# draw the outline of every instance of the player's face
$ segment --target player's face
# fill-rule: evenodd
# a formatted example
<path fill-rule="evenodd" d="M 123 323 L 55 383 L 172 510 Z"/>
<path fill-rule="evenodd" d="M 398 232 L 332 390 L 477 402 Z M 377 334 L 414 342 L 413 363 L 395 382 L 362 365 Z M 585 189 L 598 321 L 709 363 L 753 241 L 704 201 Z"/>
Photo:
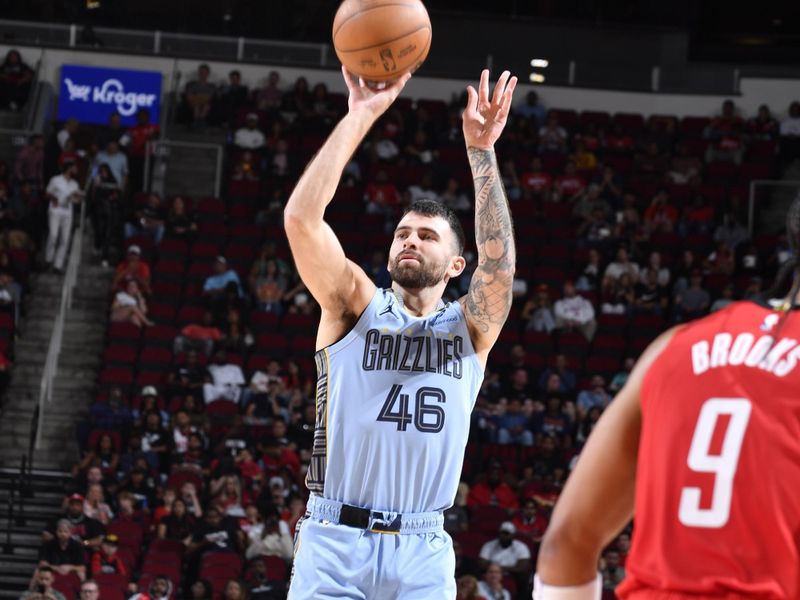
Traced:
<path fill-rule="evenodd" d="M 456 254 L 455 236 L 447 222 L 442 217 L 432 217 L 409 212 L 401 221 L 396 228 L 389 255 L 388 270 L 393 281 L 408 289 L 421 289 L 435 286 L 458 275 L 464 270 L 465 260 Z"/>

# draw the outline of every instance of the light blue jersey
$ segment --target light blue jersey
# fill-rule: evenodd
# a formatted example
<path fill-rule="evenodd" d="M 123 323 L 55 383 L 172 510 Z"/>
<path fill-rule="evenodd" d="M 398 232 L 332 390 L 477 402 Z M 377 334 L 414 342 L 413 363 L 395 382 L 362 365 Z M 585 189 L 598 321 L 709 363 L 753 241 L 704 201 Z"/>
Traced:
<path fill-rule="evenodd" d="M 307 484 L 311 492 L 325 498 L 360 507 L 397 513 L 419 513 L 445 510 L 453 504 L 460 478 L 470 424 L 470 416 L 484 373 L 471 343 L 462 306 L 455 301 L 424 317 L 416 317 L 407 313 L 391 290 L 378 289 L 353 329 L 341 340 L 317 353 L 317 424 Z"/>

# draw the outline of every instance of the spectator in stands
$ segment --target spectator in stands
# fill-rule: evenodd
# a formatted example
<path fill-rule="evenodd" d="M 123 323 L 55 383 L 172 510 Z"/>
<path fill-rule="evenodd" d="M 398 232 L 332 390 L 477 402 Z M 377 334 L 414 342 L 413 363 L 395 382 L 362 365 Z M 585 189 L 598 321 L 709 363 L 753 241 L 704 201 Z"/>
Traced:
<path fill-rule="evenodd" d="M 209 66 L 205 64 L 200 64 L 197 70 L 196 79 L 189 81 L 186 85 L 184 91 L 184 98 L 190 110 L 192 121 L 192 126 L 197 127 L 202 127 L 208 124 L 208 118 L 216 92 L 216 86 L 209 81 L 210 70 Z"/>
<path fill-rule="evenodd" d="M 68 520 L 72 525 L 73 529 L 72 534 L 79 542 L 84 542 L 84 546 L 95 547 L 99 546 L 104 534 L 104 528 L 102 524 L 94 519 L 85 516 L 83 509 L 84 497 L 76 493 L 68 497 L 66 508 L 63 514 L 55 520 L 43 531 L 42 535 L 43 541 L 50 541 L 56 537 L 56 527 L 59 520 L 64 519 Z"/>
<path fill-rule="evenodd" d="M 243 290 L 237 272 L 233 269 L 229 268 L 225 256 L 217 256 L 214 262 L 213 269 L 213 274 L 206 278 L 203 287 L 203 295 L 210 302 L 212 306 L 219 306 L 221 302 L 227 294 L 229 289 L 234 289 L 239 297 L 243 296 Z"/>
<path fill-rule="evenodd" d="M 173 354 L 178 355 L 186 350 L 191 349 L 201 350 L 206 356 L 210 356 L 213 351 L 214 344 L 222 339 L 222 331 L 214 324 L 214 316 L 212 311 L 206 309 L 203 313 L 200 325 L 193 323 L 185 326 L 180 333 L 175 339 L 173 345 Z"/>
<path fill-rule="evenodd" d="M 107 165 L 111 172 L 115 181 L 124 195 L 128 182 L 128 160 L 126 155 L 120 151 L 119 144 L 117 140 L 112 139 L 106 144 L 105 149 L 97 153 L 93 165 L 96 170 L 101 165 Z"/>
<path fill-rule="evenodd" d="M 39 567 L 49 567 L 59 574 L 64 576 L 74 572 L 82 581 L 86 576 L 86 557 L 83 545 L 73 537 L 73 525 L 68 519 L 60 519 L 57 524 L 55 538 L 43 543 L 39 553 Z"/>
<path fill-rule="evenodd" d="M 574 143 L 574 151 L 569 157 L 572 162 L 574 162 L 578 171 L 589 172 L 594 171 L 598 165 L 597 157 L 594 152 L 586 148 L 583 140 L 580 136 L 576 136 Z"/>
<path fill-rule="evenodd" d="M 657 273 L 653 270 L 648 270 L 644 283 L 637 284 L 633 305 L 634 311 L 641 312 L 652 313 L 660 316 L 664 315 L 667 309 L 669 300 L 669 295 L 665 287 L 659 284 Z"/>
<path fill-rule="evenodd" d="M 168 413 L 160 408 L 159 404 L 158 391 L 156 387 L 151 385 L 147 385 L 142 388 L 140 394 L 140 402 L 138 407 L 135 406 L 132 411 L 137 427 L 144 426 L 146 417 L 150 413 L 156 413 L 161 418 L 162 426 L 167 426 L 169 422 L 169 417 Z"/>
<path fill-rule="evenodd" d="M 224 519 L 218 509 L 212 506 L 207 509 L 204 521 L 196 529 L 187 545 L 187 552 L 191 558 L 198 558 L 208 553 L 220 552 L 233 553 L 241 553 L 243 533 L 228 519 Z"/>
<path fill-rule="evenodd" d="M 3 62 L 0 66 L 0 108 L 7 108 L 17 112 L 26 102 L 29 95 L 34 73 L 32 69 L 22 61 L 21 54 L 15 49 L 11 49 L 7 53 Z"/>
<path fill-rule="evenodd" d="M 101 483 L 92 483 L 88 485 L 83 507 L 84 514 L 88 517 L 98 520 L 104 525 L 108 525 L 111 520 L 114 516 L 114 514 L 110 507 L 105 501 L 103 487 Z"/>
<path fill-rule="evenodd" d="M 676 208 L 669 203 L 669 196 L 666 188 L 662 188 L 657 191 L 650 204 L 644 213 L 644 221 L 646 229 L 650 233 L 670 233 L 674 231 L 679 216 Z"/>
<path fill-rule="evenodd" d="M 176 196 L 172 202 L 165 223 L 167 237 L 174 239 L 182 239 L 188 241 L 192 241 L 196 235 L 197 229 L 197 225 L 192 215 L 187 212 L 185 199 L 180 196 Z"/>
<path fill-rule="evenodd" d="M 526 323 L 525 328 L 528 330 L 550 333 L 557 327 L 552 303 L 549 292 L 549 286 L 546 284 L 541 284 L 537 286 L 535 295 L 526 302 L 520 314 L 520 319 Z"/>
<path fill-rule="evenodd" d="M 705 162 L 720 161 L 730 161 L 740 165 L 744 151 L 744 122 L 736 113 L 735 105 L 732 100 L 724 100 L 722 107 L 721 114 L 714 118 L 704 132 L 704 137 L 711 142 L 706 151 Z"/>
<path fill-rule="evenodd" d="M 266 140 L 264 134 L 259 128 L 259 117 L 257 113 L 251 112 L 246 115 L 245 124 L 244 126 L 236 130 L 234 137 L 234 143 L 236 147 L 242 150 L 258 150 L 264 147 Z"/>
<path fill-rule="evenodd" d="M 714 301 L 710 308 L 711 313 L 719 311 L 735 301 L 734 294 L 734 286 L 731 284 L 727 284 L 722 288 L 721 296 Z"/>
<path fill-rule="evenodd" d="M 618 551 L 614 549 L 609 549 L 603 554 L 601 572 L 603 579 L 603 586 L 604 590 L 614 590 L 617 586 L 625 578 L 625 572 L 620 563 L 620 556 Z"/>
<path fill-rule="evenodd" d="M 282 93 L 279 88 L 280 76 L 277 71 L 271 71 L 264 86 L 257 92 L 256 99 L 256 103 L 259 110 L 274 110 L 280 106 L 282 98 Z"/>
<path fill-rule="evenodd" d="M 536 156 L 531 159 L 530 169 L 521 176 L 520 181 L 520 185 L 527 196 L 534 197 L 542 197 L 550 190 L 553 180 L 550 174 L 543 170 L 542 162 L 540 157 Z"/>
<path fill-rule="evenodd" d="M 710 303 L 710 295 L 702 286 L 702 275 L 699 270 L 695 270 L 691 275 L 688 288 L 678 294 L 675 299 L 675 305 L 676 319 L 679 321 L 695 319 L 704 314 L 709 307 Z"/>
<path fill-rule="evenodd" d="M 517 175 L 516 166 L 513 160 L 506 160 L 503 164 L 501 174 L 504 186 L 509 200 L 513 202 L 518 201 L 522 196 L 522 183 Z"/>
<path fill-rule="evenodd" d="M 48 214 L 49 230 L 45 255 L 45 261 L 58 273 L 63 273 L 65 260 L 72 228 L 72 205 L 78 203 L 83 195 L 76 180 L 77 170 L 75 163 L 66 163 L 60 175 L 54 176 L 49 182 L 47 188 L 47 195 L 50 204 Z"/>
<path fill-rule="evenodd" d="M 196 521 L 194 516 L 188 513 L 186 502 L 181 498 L 176 498 L 172 503 L 170 509 L 170 513 L 158 524 L 157 533 L 158 538 L 178 541 L 182 542 L 192 535 L 196 525 Z"/>
<path fill-rule="evenodd" d="M 128 129 L 121 142 L 127 153 L 129 161 L 130 183 L 130 190 L 135 193 L 142 191 L 147 188 L 147 184 L 144 180 L 144 169 L 147 152 L 147 143 L 156 139 L 160 132 L 160 125 L 150 122 L 150 112 L 146 109 L 139 109 L 136 114 L 136 125 Z"/>
<path fill-rule="evenodd" d="M 137 280 L 132 278 L 126 280 L 125 285 L 125 289 L 117 292 L 111 305 L 110 320 L 113 322 L 129 322 L 139 327 L 152 326 L 156 323 L 147 318 L 148 307 Z"/>
<path fill-rule="evenodd" d="M 65 149 L 69 140 L 73 140 L 79 129 L 80 125 L 78 120 L 74 118 L 69 118 L 64 122 L 61 130 L 57 133 L 56 138 L 58 145 L 59 151 Z"/>
<path fill-rule="evenodd" d="M 306 114 L 310 107 L 312 100 L 307 79 L 301 76 L 297 78 L 292 89 L 283 95 L 281 106 L 281 110 L 297 115 L 302 115 Z"/>
<path fill-rule="evenodd" d="M 524 104 L 519 105 L 514 108 L 514 112 L 516 115 L 533 122 L 538 128 L 545 123 L 547 115 L 547 110 L 539 101 L 538 94 L 534 91 L 530 91 L 526 96 L 526 100 Z"/>
<path fill-rule="evenodd" d="M 633 281 L 638 281 L 639 277 L 639 265 L 630 260 L 627 249 L 621 245 L 617 250 L 615 260 L 608 265 L 603 276 L 617 280 L 623 275 L 628 275 Z"/>
<path fill-rule="evenodd" d="M 283 311 L 283 304 L 289 283 L 287 277 L 281 274 L 280 267 L 275 259 L 255 262 L 249 274 L 250 288 L 254 294 L 257 308 L 266 312 L 270 312 L 280 315 Z"/>
<path fill-rule="evenodd" d="M 548 521 L 544 514 L 538 510 L 538 503 L 532 498 L 525 499 L 521 510 L 513 519 L 513 523 L 519 533 L 526 536 L 538 544 L 541 540 L 548 525 Z"/>
<path fill-rule="evenodd" d="M 627 357 L 624 361 L 622 370 L 617 372 L 612 378 L 608 388 L 611 392 L 616 393 L 620 391 L 627 381 L 630 374 L 635 364 L 635 359 L 632 357 Z"/>
<path fill-rule="evenodd" d="M 119 387 L 114 387 L 109 391 L 108 398 L 105 402 L 100 398 L 93 403 L 89 410 L 89 422 L 94 429 L 103 429 L 127 432 L 132 425 L 133 419 L 130 409 L 123 400 L 122 393 Z"/>
<path fill-rule="evenodd" d="M 586 187 L 586 181 L 578 173 L 576 163 L 572 160 L 568 160 L 564 169 L 564 173 L 555 180 L 554 186 L 562 195 L 565 199 L 572 199 L 579 195 Z"/>
<path fill-rule="evenodd" d="M 580 332 L 587 340 L 592 341 L 597 325 L 595 318 L 594 308 L 590 302 L 577 294 L 574 283 L 568 280 L 563 287 L 563 298 L 555 302 L 554 309 L 557 328 L 566 331 L 574 330 Z"/>
<path fill-rule="evenodd" d="M 25 182 L 29 182 L 35 191 L 41 190 L 43 183 L 43 178 L 44 150 L 45 142 L 44 137 L 40 134 L 35 134 L 29 138 L 29 143 L 21 148 L 16 157 L 13 171 L 15 184 L 18 186 Z"/>
<path fill-rule="evenodd" d="M 132 596 L 127 600 L 172 600 L 173 584 L 169 577 L 162 575 L 157 575 L 151 582 L 146 593 L 139 593 Z M 212 598 L 209 594 L 208 599 Z"/>
<path fill-rule="evenodd" d="M 191 600 L 214 600 L 213 589 L 208 580 L 204 579 L 199 579 L 191 586 L 190 595 Z"/>
<path fill-rule="evenodd" d="M 732 212 L 728 212 L 723 217 L 723 222 L 714 230 L 713 238 L 716 243 L 724 243 L 731 249 L 735 251 L 741 244 L 749 239 L 749 234 L 746 228 L 740 224 L 736 214 Z"/>
<path fill-rule="evenodd" d="M 479 593 L 478 581 L 474 575 L 463 575 L 457 578 L 457 591 L 456 600 L 487 600 L 487 598 Z"/>
<path fill-rule="evenodd" d="M 409 185 L 406 191 L 406 196 L 404 200 L 408 205 L 419 200 L 429 200 L 434 199 L 438 196 L 433 183 L 433 175 L 431 171 L 426 171 L 419 180 L 419 181 Z"/>
<path fill-rule="evenodd" d="M 533 446 L 534 439 L 532 433 L 528 428 L 528 418 L 523 409 L 521 398 L 512 398 L 504 405 L 504 413 L 495 417 L 496 435 L 496 441 L 500 444 L 516 444 L 524 446 Z"/>
<path fill-rule="evenodd" d="M 31 581 L 30 589 L 21 595 L 19 600 L 66 600 L 63 594 L 52 587 L 55 580 L 55 574 L 52 568 L 45 566 L 41 566 L 37 568 Z"/>
<path fill-rule="evenodd" d="M 158 194 L 152 193 L 148 195 L 145 206 L 135 211 L 133 220 L 125 224 L 125 236 L 128 238 L 139 235 L 150 237 L 153 241 L 155 245 L 159 245 L 164 234 L 165 230 L 165 217 L 161 199 Z"/>
<path fill-rule="evenodd" d="M 293 542 L 291 533 L 286 522 L 280 519 L 277 509 L 273 506 L 269 506 L 264 509 L 263 522 L 249 531 L 247 538 L 247 549 L 245 555 L 248 560 L 263 556 L 277 556 L 287 561 L 291 560 L 293 553 Z"/>
<path fill-rule="evenodd" d="M 119 112 L 115 110 L 109 116 L 109 120 L 107 124 L 99 128 L 96 133 L 96 145 L 93 146 L 93 150 L 98 149 L 103 149 L 107 148 L 109 142 L 114 141 L 120 146 L 124 146 L 122 140 L 126 133 L 126 131 L 122 124 L 121 116 Z"/>
<path fill-rule="evenodd" d="M 380 214 L 388 217 L 392 216 L 400 205 L 402 200 L 399 192 L 395 186 L 388 180 L 388 176 L 385 170 L 381 169 L 376 173 L 374 181 L 368 184 L 365 191 L 366 211 L 370 214 Z"/>
<path fill-rule="evenodd" d="M 94 254 L 101 257 L 103 267 L 107 267 L 112 247 L 116 245 L 122 236 L 122 224 L 124 220 L 124 204 L 122 200 L 122 189 L 108 164 L 102 163 L 98 167 L 92 181 L 92 222 L 94 237 Z"/>
<path fill-rule="evenodd" d="M 206 404 L 222 400 L 238 403 L 242 391 L 241 387 L 246 383 L 241 368 L 237 365 L 228 362 L 226 351 L 218 350 L 214 355 L 213 362 L 207 367 L 208 376 L 203 387 L 204 399 Z"/>
<path fill-rule="evenodd" d="M 547 119 L 546 123 L 539 129 L 539 152 L 545 154 L 545 153 L 554 154 L 566 154 L 568 150 L 567 143 L 568 136 L 566 130 L 558 124 L 558 119 L 555 115 L 550 114 Z"/>
<path fill-rule="evenodd" d="M 556 391 L 564 393 L 569 393 L 575 390 L 577 379 L 575 372 L 569 368 L 569 364 L 566 355 L 560 353 L 555 356 L 555 360 L 553 366 L 546 367 L 542 372 L 538 380 L 538 388 L 543 391 L 548 390 L 548 382 L 553 374 L 558 375 L 559 379 L 559 386 L 557 390 L 550 389 L 549 391 Z"/>
<path fill-rule="evenodd" d="M 526 544 L 514 538 L 517 529 L 511 521 L 506 521 L 501 524 L 496 538 L 485 543 L 480 550 L 480 557 L 481 567 L 486 568 L 493 564 L 499 566 L 506 572 L 516 575 L 527 575 L 530 570 L 530 550 Z"/>
<path fill-rule="evenodd" d="M 590 409 L 594 407 L 605 409 L 611 401 L 612 397 L 608 393 L 605 388 L 605 380 L 601 375 L 596 375 L 591 378 L 591 384 L 590 388 L 579 392 L 577 399 L 577 409 L 579 418 L 583 419 Z"/>
<path fill-rule="evenodd" d="M 99 600 L 99 588 L 97 584 L 94 580 L 87 580 L 82 583 L 80 588 L 79 597 L 80 600 Z"/>
<path fill-rule="evenodd" d="M 258 559 L 251 562 L 245 574 L 245 580 L 249 587 L 249 600 L 281 600 L 285 598 L 286 590 L 286 584 L 270 574 L 267 567 L 267 563 L 264 560 Z"/>
<path fill-rule="evenodd" d="M 119 455 L 109 434 L 103 433 L 98 438 L 95 447 L 91 449 L 73 469 L 73 475 L 76 476 L 80 473 L 85 472 L 90 466 L 99 466 L 106 476 L 112 475 L 116 470 L 119 463 Z"/>
<path fill-rule="evenodd" d="M 503 472 L 501 463 L 493 460 L 490 464 L 484 480 L 476 482 L 472 487 L 469 492 L 467 503 L 470 508 L 474 508 L 478 506 L 497 506 L 509 510 L 516 510 L 519 506 L 517 497 L 510 485 L 503 480 Z"/>
<path fill-rule="evenodd" d="M 168 392 L 170 396 L 178 396 L 184 398 L 187 396 L 193 396 L 200 399 L 202 387 L 204 380 L 204 370 L 199 363 L 197 351 L 193 349 L 188 350 L 184 361 L 176 364 L 168 375 L 166 380 Z"/>
<path fill-rule="evenodd" d="M 223 591 L 222 600 L 246 600 L 247 597 L 243 585 L 237 580 L 233 579 L 229 579 L 226 583 Z"/>
<path fill-rule="evenodd" d="M 119 542 L 118 536 L 112 533 L 105 536 L 100 546 L 99 551 L 95 551 L 91 559 L 90 570 L 93 577 L 97 577 L 100 574 L 117 574 L 127 578 L 130 575 L 127 568 L 117 553 Z"/>
<path fill-rule="evenodd" d="M 778 139 L 779 125 L 776 119 L 774 119 L 769 108 L 766 104 L 760 105 L 756 116 L 748 120 L 746 126 L 748 137 L 753 140 L 770 141 Z"/>
<path fill-rule="evenodd" d="M 156 492 L 155 488 L 149 480 L 147 470 L 140 466 L 136 466 L 131 471 L 128 477 L 121 482 L 120 490 L 130 494 L 134 497 L 136 510 L 140 510 L 149 513 L 155 508 L 155 498 Z M 146 441 L 148 450 L 160 455 L 161 447 L 168 451 L 168 436 L 160 427 L 160 422 L 155 413 L 150 413 L 146 420 L 146 429 L 142 436 L 144 448 Z M 162 461 L 161 471 L 166 471 L 166 462 Z"/>
<path fill-rule="evenodd" d="M 220 87 L 218 94 L 216 105 L 217 120 L 225 124 L 234 120 L 239 110 L 247 104 L 249 92 L 247 85 L 242 84 L 240 71 L 236 70 L 231 70 L 228 75 L 228 82 Z"/>
<path fill-rule="evenodd" d="M 643 284 L 647 282 L 650 272 L 655 273 L 658 285 L 665 287 L 669 285 L 671 276 L 670 271 L 667 267 L 663 266 L 662 261 L 661 253 L 657 251 L 652 251 L 648 257 L 648 264 L 639 271 L 639 282 Z"/>

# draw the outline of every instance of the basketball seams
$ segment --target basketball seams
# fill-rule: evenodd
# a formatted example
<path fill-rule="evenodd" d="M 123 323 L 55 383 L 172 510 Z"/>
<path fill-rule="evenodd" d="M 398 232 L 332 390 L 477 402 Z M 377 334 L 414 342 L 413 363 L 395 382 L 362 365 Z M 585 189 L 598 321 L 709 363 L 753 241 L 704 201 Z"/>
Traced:
<path fill-rule="evenodd" d="M 333 30 L 333 35 L 334 41 L 336 36 L 345 24 L 354 18 L 361 16 L 374 10 L 385 8 L 402 6 L 400 7 L 417 8 L 420 6 L 418 2 L 412 0 L 408 2 L 398 2 L 381 4 L 355 12 L 348 17 Z"/>
<path fill-rule="evenodd" d="M 346 54 L 374 49 L 386 46 L 404 38 L 415 34 L 426 29 L 430 31 L 431 33 L 428 37 L 428 41 L 425 47 L 427 49 L 430 45 L 430 41 L 432 37 L 432 28 L 429 26 L 425 25 L 395 38 L 387 40 L 379 44 L 375 44 L 370 46 L 365 46 L 361 48 L 350 50 L 335 49 L 337 53 Z"/>

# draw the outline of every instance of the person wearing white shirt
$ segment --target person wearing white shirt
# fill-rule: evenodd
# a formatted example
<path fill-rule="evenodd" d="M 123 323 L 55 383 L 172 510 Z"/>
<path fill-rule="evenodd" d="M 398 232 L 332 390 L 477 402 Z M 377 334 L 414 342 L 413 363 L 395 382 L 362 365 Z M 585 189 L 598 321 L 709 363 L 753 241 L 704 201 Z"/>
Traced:
<path fill-rule="evenodd" d="M 504 588 L 502 570 L 499 565 L 492 563 L 489 566 L 484 576 L 484 580 L 478 583 L 478 594 L 487 600 L 511 600 L 510 592 Z"/>
<path fill-rule="evenodd" d="M 516 527 L 511 521 L 505 521 L 499 526 L 498 537 L 485 543 L 482 547 L 479 555 L 482 566 L 498 565 L 502 569 L 513 574 L 528 574 L 530 567 L 530 550 L 526 544 L 514 538 Z"/>
<path fill-rule="evenodd" d="M 639 280 L 639 265 L 629 260 L 628 253 L 624 247 L 620 247 L 617 252 L 615 261 L 610 263 L 607 267 L 605 273 L 605 277 L 610 277 L 616 280 L 620 278 L 623 273 L 627 273 L 633 282 Z"/>
<path fill-rule="evenodd" d="M 787 137 L 792 136 L 796 137 L 800 136 L 800 102 L 795 101 L 790 105 L 788 117 L 780 122 L 780 135 L 783 137 Z"/>
<path fill-rule="evenodd" d="M 82 194 L 75 178 L 77 174 L 77 165 L 71 161 L 64 164 L 62 174 L 52 177 L 47 186 L 46 191 L 49 202 L 48 217 L 49 229 L 45 252 L 45 261 L 58 272 L 62 272 L 65 260 L 72 228 L 72 204 L 78 202 Z"/>
<path fill-rule="evenodd" d="M 234 137 L 234 144 L 239 148 L 245 150 L 256 150 L 262 148 L 265 143 L 265 137 L 258 127 L 259 120 L 257 113 L 249 113 L 246 117 L 246 125 L 236 130 Z"/>
<path fill-rule="evenodd" d="M 554 306 L 554 313 L 557 327 L 563 330 L 575 329 L 581 333 L 589 340 L 593 338 L 597 325 L 595 318 L 595 312 L 591 302 L 577 294 L 575 286 L 570 280 L 564 283 L 563 291 L 564 297 L 556 302 Z"/>
<path fill-rule="evenodd" d="M 241 394 L 241 386 L 246 383 L 244 376 L 241 369 L 238 365 L 228 363 L 225 351 L 219 351 L 215 354 L 213 364 L 210 364 L 207 368 L 212 381 L 204 384 L 204 399 L 206 404 L 221 400 L 225 400 L 233 402 L 238 402 Z"/>

